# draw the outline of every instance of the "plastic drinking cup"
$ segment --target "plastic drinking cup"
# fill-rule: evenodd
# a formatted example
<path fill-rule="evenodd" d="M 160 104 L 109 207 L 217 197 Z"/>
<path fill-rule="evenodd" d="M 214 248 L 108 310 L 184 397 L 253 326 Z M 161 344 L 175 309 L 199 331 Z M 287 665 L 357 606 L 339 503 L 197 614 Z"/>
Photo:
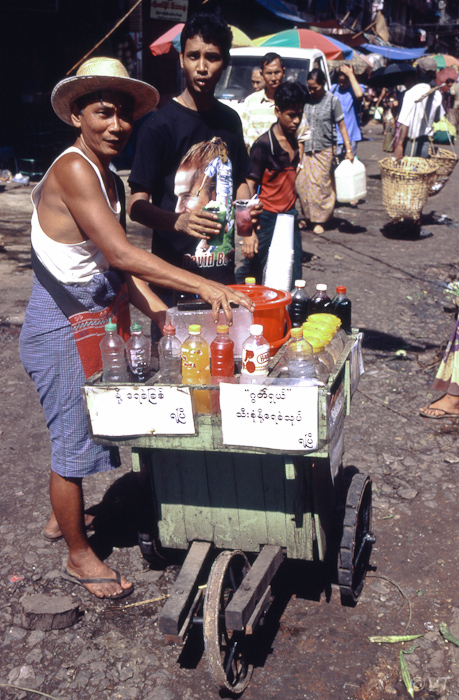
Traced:
<path fill-rule="evenodd" d="M 253 207 L 258 204 L 258 200 L 235 200 L 234 204 L 235 208 L 236 230 L 237 234 L 242 237 L 248 237 L 252 235 L 252 221 L 250 212 Z"/>

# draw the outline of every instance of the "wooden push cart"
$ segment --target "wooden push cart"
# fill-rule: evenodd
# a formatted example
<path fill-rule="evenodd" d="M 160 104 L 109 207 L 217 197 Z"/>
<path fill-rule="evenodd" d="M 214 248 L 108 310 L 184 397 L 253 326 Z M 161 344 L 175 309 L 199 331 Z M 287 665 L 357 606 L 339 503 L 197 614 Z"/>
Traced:
<path fill-rule="evenodd" d="M 344 420 L 362 371 L 361 337 L 356 330 L 349 337 L 325 387 L 290 386 L 288 380 L 265 386 L 226 385 L 208 388 L 211 393 L 220 391 L 221 405 L 214 414 L 194 414 L 193 387 L 156 385 L 154 376 L 146 385 L 102 385 L 96 376 L 83 389 L 93 439 L 104 445 L 131 446 L 134 470 L 150 470 L 154 506 L 161 546 L 189 551 L 160 617 L 159 627 L 171 642 L 184 643 L 192 624 L 203 624 L 205 648 L 210 672 L 218 688 L 241 694 L 251 677 L 250 641 L 255 629 L 270 605 L 272 580 L 284 558 L 324 562 L 338 522 L 340 544 L 337 565 L 337 579 L 343 601 L 356 602 L 362 590 L 374 539 L 371 530 L 371 479 L 358 471 L 346 484 L 342 465 Z"/>

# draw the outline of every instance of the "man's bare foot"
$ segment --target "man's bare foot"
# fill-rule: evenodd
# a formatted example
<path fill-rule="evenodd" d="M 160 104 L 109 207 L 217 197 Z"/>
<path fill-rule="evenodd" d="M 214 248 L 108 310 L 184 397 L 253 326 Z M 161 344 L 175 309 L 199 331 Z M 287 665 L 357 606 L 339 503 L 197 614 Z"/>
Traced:
<path fill-rule="evenodd" d="M 63 537 L 62 533 L 60 529 L 53 511 L 42 533 L 44 538 L 49 541 L 54 542 L 62 539 Z M 87 531 L 93 529 L 93 524 L 95 517 L 94 515 L 88 514 L 85 513 L 84 517 L 85 521 L 85 527 Z"/>
<path fill-rule="evenodd" d="M 324 232 L 324 228 L 320 224 L 316 224 L 313 229 L 313 233 L 318 234 L 323 234 Z"/>
<path fill-rule="evenodd" d="M 421 407 L 419 410 L 420 414 L 429 418 L 441 418 L 451 416 L 459 416 L 459 397 L 450 394 L 446 394 L 426 407 Z"/>
<path fill-rule="evenodd" d="M 81 585 L 98 598 L 119 598 L 130 594 L 133 589 L 133 584 L 127 580 L 97 558 L 93 551 L 90 548 L 87 553 L 78 556 L 73 558 L 69 557 L 67 564 L 67 571 L 62 574 L 65 579 Z M 87 582 L 90 579 L 102 579 L 104 580 L 92 583 Z M 65 573 L 69 575 L 67 579 Z"/>

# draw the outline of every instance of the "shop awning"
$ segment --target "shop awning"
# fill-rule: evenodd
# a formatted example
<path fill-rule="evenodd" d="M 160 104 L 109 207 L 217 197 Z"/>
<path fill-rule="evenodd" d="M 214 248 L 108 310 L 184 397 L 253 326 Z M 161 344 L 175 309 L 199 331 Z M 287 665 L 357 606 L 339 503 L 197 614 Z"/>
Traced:
<path fill-rule="evenodd" d="M 393 60 L 408 61 L 413 61 L 423 56 L 426 52 L 426 48 L 413 49 L 400 47 L 375 45 L 377 44 L 364 43 L 358 48 L 364 49 L 370 52 L 379 54 L 385 58 Z"/>
<path fill-rule="evenodd" d="M 278 16 L 284 19 L 297 23 L 307 23 L 304 19 L 298 15 L 293 14 L 289 7 L 282 2 L 282 0 L 256 0 L 260 5 L 269 11 Z"/>

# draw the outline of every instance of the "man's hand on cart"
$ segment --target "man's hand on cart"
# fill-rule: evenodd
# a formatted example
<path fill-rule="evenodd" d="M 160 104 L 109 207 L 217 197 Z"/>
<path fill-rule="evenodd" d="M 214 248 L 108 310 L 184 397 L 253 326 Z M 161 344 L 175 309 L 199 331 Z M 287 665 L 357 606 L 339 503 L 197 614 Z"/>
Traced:
<path fill-rule="evenodd" d="M 224 311 L 228 324 L 232 325 L 232 312 L 230 302 L 246 307 L 249 311 L 254 312 L 254 302 L 245 295 L 227 287 L 215 281 L 202 279 L 199 291 L 199 296 L 212 305 L 213 317 L 214 322 L 218 323 L 219 312 L 220 308 Z"/>

